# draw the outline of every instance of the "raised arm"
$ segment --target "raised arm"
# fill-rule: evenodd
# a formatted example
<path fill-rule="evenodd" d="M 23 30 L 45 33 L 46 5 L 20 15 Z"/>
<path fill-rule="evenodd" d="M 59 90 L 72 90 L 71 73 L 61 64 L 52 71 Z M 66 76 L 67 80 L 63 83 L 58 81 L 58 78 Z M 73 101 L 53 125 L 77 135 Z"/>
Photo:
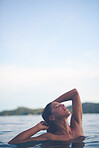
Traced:
<path fill-rule="evenodd" d="M 72 90 L 62 95 L 55 100 L 53 100 L 60 103 L 71 100 L 72 102 L 72 120 L 74 120 L 80 124 L 81 122 L 82 124 L 82 107 L 79 94 L 77 90 L 75 89 Z"/>
<path fill-rule="evenodd" d="M 19 134 L 10 141 L 7 143 L 11 144 L 15 144 L 22 143 L 30 141 L 39 140 L 37 141 L 42 140 L 46 140 L 46 134 L 43 134 L 39 136 L 35 137 L 30 137 L 32 136 L 38 132 L 42 130 L 48 129 L 48 126 L 45 125 L 43 121 L 39 123 L 35 126 L 27 130 L 22 132 L 22 133 Z"/>
<path fill-rule="evenodd" d="M 67 92 L 62 95 L 53 101 L 61 103 L 67 101 L 72 100 L 74 96 L 75 94 L 76 96 L 77 90 L 75 89 L 72 90 Z"/>

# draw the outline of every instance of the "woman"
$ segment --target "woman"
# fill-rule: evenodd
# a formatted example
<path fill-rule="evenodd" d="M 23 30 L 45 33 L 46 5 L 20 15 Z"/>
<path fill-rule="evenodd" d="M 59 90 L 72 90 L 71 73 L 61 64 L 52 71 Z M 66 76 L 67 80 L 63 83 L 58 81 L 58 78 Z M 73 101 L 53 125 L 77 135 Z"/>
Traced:
<path fill-rule="evenodd" d="M 75 89 L 72 90 L 64 94 L 52 102 L 47 105 L 43 111 L 42 116 L 45 121 L 46 122 L 42 121 L 35 126 L 21 133 L 14 138 L 10 141 L 9 140 L 9 144 L 14 144 L 23 143 L 31 141 L 44 141 L 48 140 L 63 141 L 68 141 L 72 139 L 75 139 L 81 136 L 83 136 L 82 121 L 82 107 L 79 94 L 77 90 Z M 70 127 L 67 121 L 67 120 L 70 115 L 70 111 L 64 106 L 66 105 L 60 104 L 65 101 L 69 101 L 70 99 L 72 102 L 72 114 L 71 118 Z M 35 134 L 42 130 L 47 130 L 47 133 L 45 133 L 41 135 L 36 137 L 31 137 Z"/>

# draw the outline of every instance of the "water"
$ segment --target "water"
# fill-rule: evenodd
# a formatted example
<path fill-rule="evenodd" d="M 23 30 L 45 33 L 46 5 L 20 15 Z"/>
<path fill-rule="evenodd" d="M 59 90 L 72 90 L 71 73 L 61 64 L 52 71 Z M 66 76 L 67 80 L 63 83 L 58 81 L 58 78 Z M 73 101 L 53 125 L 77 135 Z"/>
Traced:
<path fill-rule="evenodd" d="M 21 145 L 9 145 L 8 142 L 10 140 L 15 136 L 21 132 L 29 128 L 30 128 L 35 125 L 42 120 L 41 116 L 40 115 L 30 116 L 0 116 L 0 147 L 5 148 L 11 147 L 15 148 L 17 147 L 38 148 L 99 148 L 99 114 L 83 114 L 83 126 L 84 134 L 86 137 L 83 143 L 73 142 L 75 143 L 61 142 L 58 141 L 54 142 L 34 142 Z M 42 131 L 38 133 L 37 132 L 36 136 L 41 134 L 45 132 L 43 131 Z"/>

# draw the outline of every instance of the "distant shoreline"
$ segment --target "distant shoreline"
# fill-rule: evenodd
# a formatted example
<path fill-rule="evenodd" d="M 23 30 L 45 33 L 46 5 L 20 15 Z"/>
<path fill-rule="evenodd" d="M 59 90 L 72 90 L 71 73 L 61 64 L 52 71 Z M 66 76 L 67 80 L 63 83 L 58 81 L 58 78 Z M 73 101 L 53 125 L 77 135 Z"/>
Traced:
<path fill-rule="evenodd" d="M 12 116 L 15 115 L 13 116 L 18 115 L 40 115 L 42 112 L 43 108 L 36 109 L 32 109 L 24 107 L 18 107 L 17 109 L 11 110 L 5 110 L 0 112 L 0 116 Z M 86 113 L 91 113 L 89 114 L 95 113 L 99 113 L 99 103 L 91 103 L 87 102 L 89 103 L 82 103 L 82 107 L 84 115 Z M 67 106 L 67 107 L 72 113 L 72 106 Z"/>

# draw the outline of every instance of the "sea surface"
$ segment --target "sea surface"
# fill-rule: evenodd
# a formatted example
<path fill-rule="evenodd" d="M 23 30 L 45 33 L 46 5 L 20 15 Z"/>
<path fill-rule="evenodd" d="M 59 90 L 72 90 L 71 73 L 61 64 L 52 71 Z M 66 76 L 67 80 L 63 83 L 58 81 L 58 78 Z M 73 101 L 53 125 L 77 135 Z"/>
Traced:
<path fill-rule="evenodd" d="M 21 132 L 27 129 L 32 127 L 38 123 L 38 122 L 42 121 L 42 119 L 40 115 L 35 115 L 17 116 L 0 116 L 0 147 L 3 148 L 13 147 L 14 148 L 26 148 L 24 147 L 31 148 L 99 148 L 99 114 L 83 114 L 83 128 L 85 137 L 86 137 L 84 141 L 82 142 L 62 142 L 58 141 L 54 142 L 50 141 L 51 142 L 33 142 L 24 144 L 16 145 L 9 145 L 8 142 L 10 140 L 15 136 Z M 46 131 L 42 131 L 38 133 L 37 132 L 36 136 L 41 134 L 45 132 Z"/>

